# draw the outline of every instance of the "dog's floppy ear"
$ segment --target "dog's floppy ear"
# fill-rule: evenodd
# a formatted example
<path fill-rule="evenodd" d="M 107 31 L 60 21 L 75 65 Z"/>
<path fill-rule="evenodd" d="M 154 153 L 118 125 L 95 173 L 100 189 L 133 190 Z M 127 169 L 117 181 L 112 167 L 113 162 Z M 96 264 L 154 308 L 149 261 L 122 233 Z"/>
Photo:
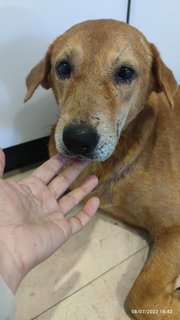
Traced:
<path fill-rule="evenodd" d="M 25 97 L 24 100 L 25 102 L 29 100 L 38 86 L 41 84 L 43 88 L 48 89 L 51 87 L 49 76 L 49 75 L 51 68 L 51 57 L 53 46 L 51 45 L 48 50 L 44 58 L 33 68 L 29 74 L 26 79 L 27 92 Z"/>
<path fill-rule="evenodd" d="M 177 83 L 171 70 L 166 66 L 162 60 L 158 51 L 154 45 L 150 43 L 150 48 L 153 56 L 152 73 L 154 79 L 153 80 L 154 83 L 153 88 L 156 92 L 160 92 L 162 91 L 164 92 L 171 107 L 173 108 L 174 104 L 174 98 L 177 88 Z"/>

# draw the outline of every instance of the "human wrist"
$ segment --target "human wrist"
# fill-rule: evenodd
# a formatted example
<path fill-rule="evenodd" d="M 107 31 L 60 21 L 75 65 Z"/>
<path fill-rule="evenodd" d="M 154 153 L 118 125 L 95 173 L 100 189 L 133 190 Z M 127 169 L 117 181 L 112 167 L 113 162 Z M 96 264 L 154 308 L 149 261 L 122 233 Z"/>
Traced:
<path fill-rule="evenodd" d="M 13 256 L 4 245 L 0 243 L 0 274 L 6 284 L 13 293 L 15 293 L 20 283 L 24 276 L 17 262 L 15 257 L 13 257 Z"/>

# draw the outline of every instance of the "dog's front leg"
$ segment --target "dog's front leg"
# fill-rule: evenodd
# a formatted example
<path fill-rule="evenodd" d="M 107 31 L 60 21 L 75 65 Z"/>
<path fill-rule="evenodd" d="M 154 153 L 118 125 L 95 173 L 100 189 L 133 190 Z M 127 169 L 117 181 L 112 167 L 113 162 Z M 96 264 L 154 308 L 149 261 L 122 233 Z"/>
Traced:
<path fill-rule="evenodd" d="M 180 273 L 180 239 L 179 234 L 180 230 L 175 229 L 167 230 L 157 239 L 156 239 L 149 258 L 136 281 L 128 296 L 128 302 L 129 308 L 134 318 L 140 320 L 164 320 L 168 319 L 175 320 L 180 320 L 180 300 L 175 289 L 175 282 Z"/>

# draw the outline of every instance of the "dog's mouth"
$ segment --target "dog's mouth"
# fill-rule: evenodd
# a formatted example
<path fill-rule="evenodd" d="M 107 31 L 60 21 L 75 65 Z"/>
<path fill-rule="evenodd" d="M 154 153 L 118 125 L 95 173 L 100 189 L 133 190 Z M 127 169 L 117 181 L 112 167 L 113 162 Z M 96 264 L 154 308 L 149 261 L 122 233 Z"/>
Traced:
<path fill-rule="evenodd" d="M 62 133 L 57 130 L 55 134 L 55 138 L 57 151 L 64 155 L 64 156 L 76 159 L 83 159 L 99 161 L 104 161 L 110 157 L 115 147 L 116 141 L 112 140 L 112 135 L 107 136 L 99 135 L 97 131 L 93 128 L 87 125 L 86 126 L 78 125 L 79 126 L 73 125 L 69 125 L 65 127 Z"/>
<path fill-rule="evenodd" d="M 108 159 L 112 154 L 113 150 L 108 151 L 107 153 L 106 149 L 105 151 L 103 145 L 101 149 L 101 147 L 93 149 L 91 152 L 85 154 L 81 154 L 78 150 L 73 153 L 68 150 L 64 145 L 61 145 L 61 147 L 56 149 L 65 156 L 74 159 L 89 160 L 100 161 L 104 161 Z"/>
<path fill-rule="evenodd" d="M 93 154 L 89 154 L 83 155 L 77 152 L 73 153 L 69 151 L 66 147 L 63 146 L 61 149 L 61 154 L 62 154 L 67 157 L 74 159 L 87 160 L 93 160 L 94 158 Z"/>

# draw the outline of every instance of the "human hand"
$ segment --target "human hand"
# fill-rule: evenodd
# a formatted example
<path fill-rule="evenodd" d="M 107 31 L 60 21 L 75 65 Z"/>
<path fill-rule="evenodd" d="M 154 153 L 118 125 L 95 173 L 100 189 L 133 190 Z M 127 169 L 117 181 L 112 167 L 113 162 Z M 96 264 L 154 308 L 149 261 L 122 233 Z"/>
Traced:
<path fill-rule="evenodd" d="M 75 160 L 69 163 L 67 167 L 62 172 L 58 174 L 59 170 L 71 160 L 60 155 L 56 155 L 33 172 L 30 176 L 19 182 L 10 182 L 3 179 L 3 175 L 5 163 L 5 157 L 3 152 L 0 148 L 0 258 L 0 273 L 11 290 L 15 292 L 22 278 L 34 267 L 48 257 L 75 233 L 79 231 L 89 222 L 96 212 L 99 205 L 99 199 L 94 197 L 87 201 L 87 202 L 78 214 L 66 220 L 66 214 L 72 209 L 87 195 L 94 189 L 98 182 L 97 177 L 93 176 L 88 177 L 79 187 L 60 198 L 72 182 L 88 164 L 88 161 Z"/>

